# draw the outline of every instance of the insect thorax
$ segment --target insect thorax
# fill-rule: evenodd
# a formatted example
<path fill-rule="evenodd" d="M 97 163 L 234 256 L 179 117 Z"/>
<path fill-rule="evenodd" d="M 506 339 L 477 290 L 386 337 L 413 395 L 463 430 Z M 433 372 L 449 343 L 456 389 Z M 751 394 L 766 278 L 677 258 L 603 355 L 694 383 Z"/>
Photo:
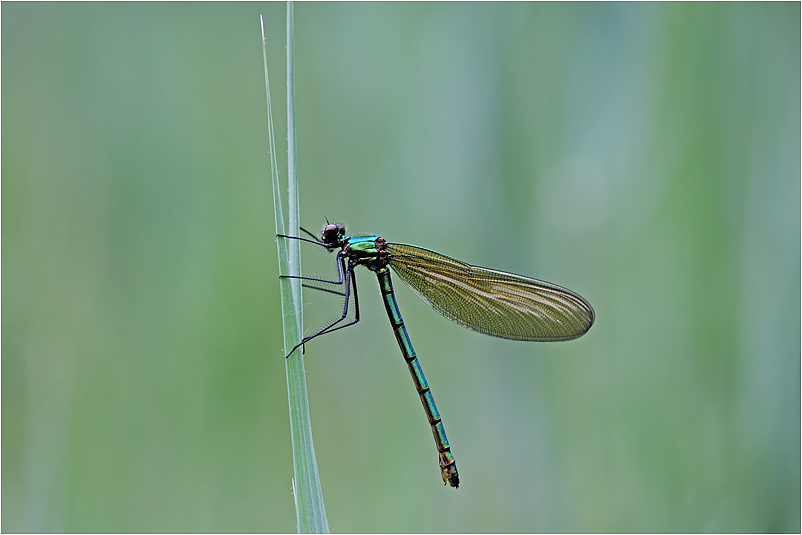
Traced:
<path fill-rule="evenodd" d="M 377 236 L 367 236 L 363 237 L 355 237 L 350 239 L 347 245 L 344 249 L 348 258 L 355 265 L 363 265 L 372 271 L 376 271 L 386 266 L 389 261 L 389 254 L 385 249 L 386 240 Z"/>

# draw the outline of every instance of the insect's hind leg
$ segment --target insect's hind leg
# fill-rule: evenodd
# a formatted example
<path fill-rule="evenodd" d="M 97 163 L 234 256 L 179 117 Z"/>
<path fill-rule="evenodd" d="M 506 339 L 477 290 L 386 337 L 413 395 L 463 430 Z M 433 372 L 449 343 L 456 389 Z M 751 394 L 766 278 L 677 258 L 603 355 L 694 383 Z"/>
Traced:
<path fill-rule="evenodd" d="M 349 266 L 346 270 L 344 276 L 345 290 L 344 294 L 345 300 L 341 317 L 322 329 L 316 333 L 303 338 L 300 343 L 293 347 L 285 358 L 287 358 L 299 347 L 303 346 L 309 341 L 321 335 L 326 334 L 353 325 L 359 321 L 359 314 L 358 293 L 353 267 Z M 355 316 L 354 320 L 339 326 L 338 324 L 347 318 L 350 298 L 350 291 L 353 287 Z M 310 279 L 314 281 L 320 279 Z"/>

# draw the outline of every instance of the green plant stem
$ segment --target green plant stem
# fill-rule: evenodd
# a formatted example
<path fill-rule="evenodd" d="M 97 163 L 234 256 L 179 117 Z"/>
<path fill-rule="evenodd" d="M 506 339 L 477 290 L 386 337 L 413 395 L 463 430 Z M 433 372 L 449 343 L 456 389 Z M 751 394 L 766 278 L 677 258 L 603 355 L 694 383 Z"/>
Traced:
<path fill-rule="evenodd" d="M 303 361 L 303 350 L 296 350 L 285 362 L 287 382 L 294 470 L 293 488 L 296 509 L 298 533 L 328 533 L 328 528 L 314 450 Z M 294 92 L 293 10 L 292 2 L 288 2 L 287 19 L 288 145 L 288 180 L 289 228 L 294 230 L 299 228 L 299 205 L 296 169 L 296 146 Z M 280 283 L 285 353 L 300 342 L 302 333 L 302 300 L 300 279 L 282 278 Z M 263 27 L 262 31 L 268 123 L 276 230 L 276 234 L 287 234 L 284 223 L 275 147 L 267 64 L 266 46 Z M 278 238 L 277 243 L 280 273 L 291 275 L 300 275 L 300 248 L 298 240 L 289 240 Z"/>

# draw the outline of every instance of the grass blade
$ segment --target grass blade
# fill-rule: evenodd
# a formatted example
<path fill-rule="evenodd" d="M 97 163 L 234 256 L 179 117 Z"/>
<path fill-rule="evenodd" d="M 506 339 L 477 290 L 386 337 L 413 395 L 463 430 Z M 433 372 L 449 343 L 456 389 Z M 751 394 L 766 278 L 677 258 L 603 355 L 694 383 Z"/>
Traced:
<path fill-rule="evenodd" d="M 293 488 L 297 519 L 297 529 L 299 533 L 328 533 L 328 529 L 313 444 L 302 351 L 298 350 L 285 363 L 287 379 L 294 471 Z M 288 1 L 287 13 L 288 145 L 288 180 L 289 228 L 295 233 L 299 227 L 299 203 L 297 191 L 294 89 L 293 16 L 293 4 Z M 302 310 L 301 285 L 299 279 L 280 279 L 281 299 L 285 353 L 300 341 L 302 333 Z M 264 31 L 262 23 L 263 53 L 267 102 L 267 110 L 275 218 L 277 234 L 287 234 L 284 223 L 275 147 Z M 279 269 L 282 274 L 300 275 L 300 243 L 296 240 L 277 239 Z"/>

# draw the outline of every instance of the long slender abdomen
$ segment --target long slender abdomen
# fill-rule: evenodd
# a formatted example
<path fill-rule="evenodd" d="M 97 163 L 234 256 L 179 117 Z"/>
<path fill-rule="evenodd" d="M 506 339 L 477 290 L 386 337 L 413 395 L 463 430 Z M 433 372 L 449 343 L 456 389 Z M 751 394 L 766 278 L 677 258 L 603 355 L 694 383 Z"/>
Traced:
<path fill-rule="evenodd" d="M 376 271 L 385 307 L 400 348 L 408 366 L 431 427 L 439 454 L 439 462 L 443 481 L 454 487 L 459 487 L 459 478 L 454 457 L 450 451 L 450 447 L 439 412 L 419 362 L 416 356 L 395 299 L 389 270 L 386 266 Z"/>

